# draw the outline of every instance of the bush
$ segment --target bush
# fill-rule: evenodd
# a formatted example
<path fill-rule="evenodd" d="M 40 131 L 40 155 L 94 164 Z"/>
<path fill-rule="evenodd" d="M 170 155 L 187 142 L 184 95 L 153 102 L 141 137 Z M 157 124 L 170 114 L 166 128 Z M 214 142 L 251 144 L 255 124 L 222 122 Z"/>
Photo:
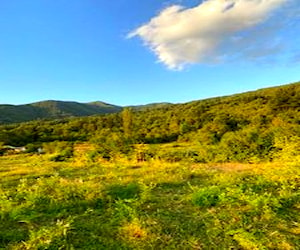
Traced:
<path fill-rule="evenodd" d="M 69 147 L 65 149 L 60 153 L 51 157 L 50 160 L 53 161 L 58 162 L 65 161 L 73 157 L 73 148 L 71 147 Z"/>
<path fill-rule="evenodd" d="M 96 146 L 97 153 L 103 158 L 109 160 L 114 158 L 120 155 L 127 155 L 127 157 L 131 153 L 133 148 L 131 144 L 130 140 L 125 137 L 120 133 L 115 133 L 107 134 L 103 132 L 104 133 L 97 136 L 92 141 Z"/>
<path fill-rule="evenodd" d="M 53 142 L 45 144 L 44 145 L 44 149 L 46 153 L 50 153 L 54 154 L 51 158 L 50 156 L 50 160 L 53 161 L 59 162 L 60 161 L 64 161 L 73 157 L 74 150 L 73 148 L 73 144 L 69 142 Z"/>
<path fill-rule="evenodd" d="M 192 202 L 196 205 L 203 207 L 211 207 L 216 206 L 219 202 L 220 201 L 220 197 L 222 193 L 220 188 L 216 186 L 209 186 L 211 187 L 206 187 L 198 190 L 197 192 L 193 194 L 192 198 Z"/>
<path fill-rule="evenodd" d="M 200 156 L 199 156 L 197 151 L 191 150 L 175 150 L 177 151 L 172 151 L 164 152 L 159 155 L 159 158 L 168 162 L 175 162 L 186 161 L 188 160 L 192 162 L 204 162 L 203 158 Z"/>
<path fill-rule="evenodd" d="M 39 149 L 40 147 L 41 149 L 41 146 L 37 144 L 34 144 L 30 143 L 32 144 L 27 144 L 26 147 L 26 151 L 24 152 L 29 153 L 37 153 Z"/>

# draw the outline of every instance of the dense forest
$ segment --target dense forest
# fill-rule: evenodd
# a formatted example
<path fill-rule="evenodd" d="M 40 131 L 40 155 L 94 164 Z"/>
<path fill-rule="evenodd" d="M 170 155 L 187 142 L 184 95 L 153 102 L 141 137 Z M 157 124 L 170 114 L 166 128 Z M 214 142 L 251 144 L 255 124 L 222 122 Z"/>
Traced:
<path fill-rule="evenodd" d="M 187 158 L 196 162 L 252 162 L 271 161 L 275 159 L 299 158 L 300 144 L 300 82 L 283 86 L 270 88 L 229 96 L 209 99 L 180 104 L 168 104 L 142 109 L 126 108 L 118 113 L 86 117 L 62 119 L 47 121 L 42 120 L 16 124 L 4 125 L 0 126 L 0 141 L 1 145 L 26 146 L 28 151 L 33 152 L 38 148 L 43 147 L 48 143 L 61 142 L 65 144 L 72 145 L 77 142 L 89 142 L 96 145 L 98 155 L 108 159 L 120 154 L 130 155 L 140 144 L 142 158 L 159 157 L 163 159 L 175 161 Z M 173 143 L 173 149 L 166 152 L 150 146 L 164 143 Z"/>

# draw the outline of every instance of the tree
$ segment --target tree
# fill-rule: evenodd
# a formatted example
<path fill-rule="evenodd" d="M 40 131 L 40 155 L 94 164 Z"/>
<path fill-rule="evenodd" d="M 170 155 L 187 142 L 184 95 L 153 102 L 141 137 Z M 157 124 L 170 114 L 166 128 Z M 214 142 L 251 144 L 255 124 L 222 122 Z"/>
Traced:
<path fill-rule="evenodd" d="M 130 137 L 132 133 L 131 134 L 132 130 L 132 125 L 133 117 L 132 112 L 130 108 L 125 108 L 122 112 L 123 129 L 125 137 L 128 138 Z"/>

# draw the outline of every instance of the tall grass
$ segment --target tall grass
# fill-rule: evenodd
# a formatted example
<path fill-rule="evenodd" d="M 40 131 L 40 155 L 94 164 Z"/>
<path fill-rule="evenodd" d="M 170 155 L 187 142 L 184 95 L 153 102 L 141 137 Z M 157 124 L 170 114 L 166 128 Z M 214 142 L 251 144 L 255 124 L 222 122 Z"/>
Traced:
<path fill-rule="evenodd" d="M 95 158 L 91 161 L 88 156 L 79 155 L 65 162 L 51 161 L 47 155 L 36 156 L 21 155 L 0 157 L 0 173 L 1 177 L 0 200 L 0 249 L 7 249 L 299 249 L 300 219 L 300 201 L 299 182 L 300 172 L 298 164 L 272 164 L 256 165 L 224 164 L 216 165 L 187 162 L 169 162 L 156 159 L 138 163 L 134 160 L 119 159 L 113 162 L 108 162 Z"/>

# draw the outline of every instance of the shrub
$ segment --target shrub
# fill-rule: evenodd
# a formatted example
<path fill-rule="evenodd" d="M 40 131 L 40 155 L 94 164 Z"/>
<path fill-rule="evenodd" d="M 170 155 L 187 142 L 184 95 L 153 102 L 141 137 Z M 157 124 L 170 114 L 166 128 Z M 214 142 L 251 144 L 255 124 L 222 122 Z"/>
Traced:
<path fill-rule="evenodd" d="M 27 144 L 26 147 L 26 151 L 24 152 L 29 153 L 37 153 L 39 149 L 40 147 L 41 149 L 41 146 L 37 144 L 29 143 L 31 144 Z"/>
<path fill-rule="evenodd" d="M 49 143 L 44 145 L 45 152 L 54 154 L 51 158 L 50 156 L 50 160 L 53 161 L 57 162 L 64 161 L 73 157 L 74 149 L 73 150 L 73 145 L 72 143 L 64 142 L 52 142 L 54 143 Z"/>
<path fill-rule="evenodd" d="M 209 186 L 211 187 L 207 187 L 199 189 L 198 191 L 193 194 L 192 198 L 192 202 L 196 205 L 203 207 L 211 207 L 215 206 L 219 203 L 220 199 L 220 197 L 222 193 L 221 189 L 217 186 Z"/>
<path fill-rule="evenodd" d="M 51 157 L 50 160 L 53 161 L 57 162 L 66 161 L 68 159 L 72 158 L 73 154 L 73 148 L 68 148 L 64 150 L 60 153 Z"/>

